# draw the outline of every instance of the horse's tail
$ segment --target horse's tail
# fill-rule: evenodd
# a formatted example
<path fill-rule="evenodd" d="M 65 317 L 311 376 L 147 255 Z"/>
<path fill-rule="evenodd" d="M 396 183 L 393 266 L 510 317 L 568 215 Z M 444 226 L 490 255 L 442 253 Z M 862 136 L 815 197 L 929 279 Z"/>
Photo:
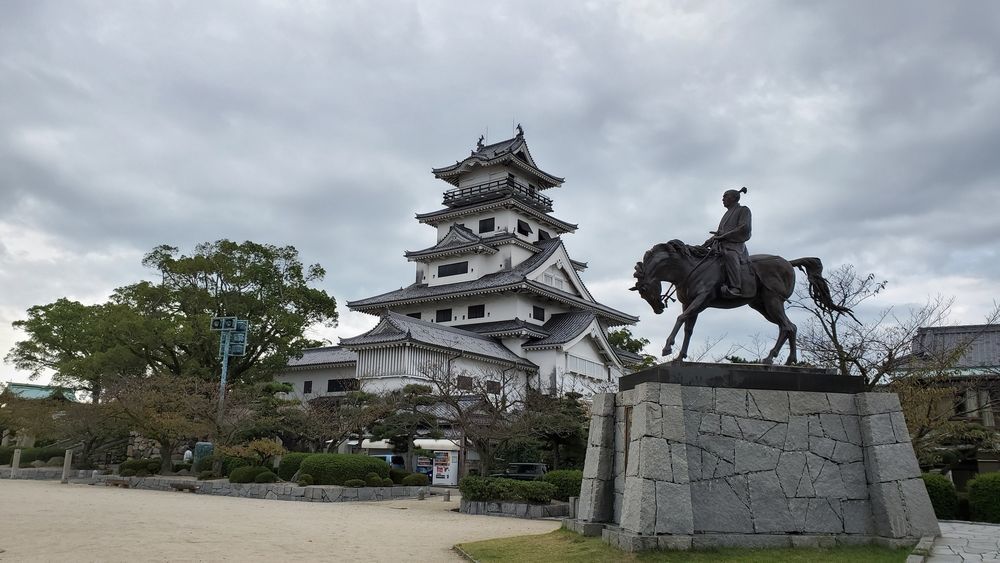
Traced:
<path fill-rule="evenodd" d="M 833 302 L 828 282 L 822 275 L 823 266 L 821 260 L 815 257 L 805 257 L 789 261 L 791 265 L 800 269 L 806 274 L 808 279 L 810 296 L 823 311 L 830 312 L 837 312 L 846 314 L 860 324 L 851 309 L 837 304 Z"/>

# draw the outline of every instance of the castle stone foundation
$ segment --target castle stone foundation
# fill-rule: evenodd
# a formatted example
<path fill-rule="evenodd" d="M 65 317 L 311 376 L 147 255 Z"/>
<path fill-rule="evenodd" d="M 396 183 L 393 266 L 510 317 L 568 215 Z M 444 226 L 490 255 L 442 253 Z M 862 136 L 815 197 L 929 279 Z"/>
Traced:
<path fill-rule="evenodd" d="M 678 372 L 691 364 L 633 374 L 633 389 L 595 396 L 577 520 L 566 523 L 569 528 L 595 535 L 599 532 L 607 542 L 629 551 L 657 548 L 808 546 L 877 543 L 896 546 L 916 543 L 922 536 L 939 536 L 939 527 L 920 475 L 897 395 L 886 393 L 829 392 L 817 389 L 854 390 L 856 382 L 819 375 L 828 382 L 792 380 L 818 376 L 788 368 L 768 368 L 781 373 L 782 385 L 813 389 L 805 391 L 717 386 L 739 382 L 740 377 L 710 378 L 715 386 L 700 386 L 698 377 Z M 682 383 L 660 383 L 672 378 Z"/>

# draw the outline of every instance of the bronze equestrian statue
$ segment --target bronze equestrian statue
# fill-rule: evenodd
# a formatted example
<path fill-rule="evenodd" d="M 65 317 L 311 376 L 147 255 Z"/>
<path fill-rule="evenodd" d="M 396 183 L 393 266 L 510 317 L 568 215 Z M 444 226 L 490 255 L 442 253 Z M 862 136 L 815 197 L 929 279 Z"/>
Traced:
<path fill-rule="evenodd" d="M 787 340 L 789 347 L 788 365 L 797 363 L 796 338 L 797 327 L 787 318 L 784 304 L 794 291 L 795 267 L 802 269 L 808 277 L 810 297 L 824 310 L 840 312 L 853 316 L 851 310 L 832 301 L 828 284 L 822 275 L 822 264 L 819 258 L 809 257 L 790 261 L 775 255 L 747 255 L 745 243 L 750 237 L 751 221 L 749 209 L 738 204 L 740 193 L 747 193 L 745 188 L 739 191 L 729 190 L 723 195 L 723 204 L 728 208 L 717 230 L 705 244 L 694 247 L 676 239 L 653 246 L 635 266 L 636 284 L 630 289 L 638 292 L 650 305 L 656 314 L 662 314 L 672 293 L 661 294 L 661 282 L 672 283 L 683 309 L 666 341 L 662 356 L 671 354 L 675 338 L 681 326 L 685 328 L 682 348 L 673 361 L 680 361 L 686 358 L 691 337 L 698 315 L 707 308 L 730 309 L 748 305 L 779 328 L 777 342 L 762 363 L 771 365 Z"/>

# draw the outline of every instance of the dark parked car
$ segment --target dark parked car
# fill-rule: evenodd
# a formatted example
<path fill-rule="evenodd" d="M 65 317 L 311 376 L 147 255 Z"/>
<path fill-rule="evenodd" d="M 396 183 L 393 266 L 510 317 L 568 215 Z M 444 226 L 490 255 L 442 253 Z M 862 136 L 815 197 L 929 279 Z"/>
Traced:
<path fill-rule="evenodd" d="M 499 477 L 520 480 L 537 480 L 542 478 L 547 471 L 547 465 L 540 463 L 509 463 L 503 473 L 494 473 L 490 477 Z"/>

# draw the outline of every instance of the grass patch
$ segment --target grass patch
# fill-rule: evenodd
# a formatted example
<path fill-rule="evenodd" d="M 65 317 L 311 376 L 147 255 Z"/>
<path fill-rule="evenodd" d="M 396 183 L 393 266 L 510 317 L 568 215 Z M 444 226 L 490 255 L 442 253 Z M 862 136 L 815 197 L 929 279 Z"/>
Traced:
<path fill-rule="evenodd" d="M 558 530 L 548 534 L 515 537 L 459 544 L 462 549 L 476 560 L 484 562 L 515 561 L 519 563 L 530 562 L 609 562 L 632 561 L 661 562 L 696 562 L 769 563 L 777 561 L 797 563 L 833 562 L 870 563 L 892 563 L 903 562 L 909 554 L 909 549 L 896 550 L 872 546 L 842 547 L 827 549 L 762 549 L 758 550 L 734 548 L 694 551 L 657 551 L 631 554 L 620 551 L 602 542 L 600 538 L 586 537 L 567 530 Z"/>

